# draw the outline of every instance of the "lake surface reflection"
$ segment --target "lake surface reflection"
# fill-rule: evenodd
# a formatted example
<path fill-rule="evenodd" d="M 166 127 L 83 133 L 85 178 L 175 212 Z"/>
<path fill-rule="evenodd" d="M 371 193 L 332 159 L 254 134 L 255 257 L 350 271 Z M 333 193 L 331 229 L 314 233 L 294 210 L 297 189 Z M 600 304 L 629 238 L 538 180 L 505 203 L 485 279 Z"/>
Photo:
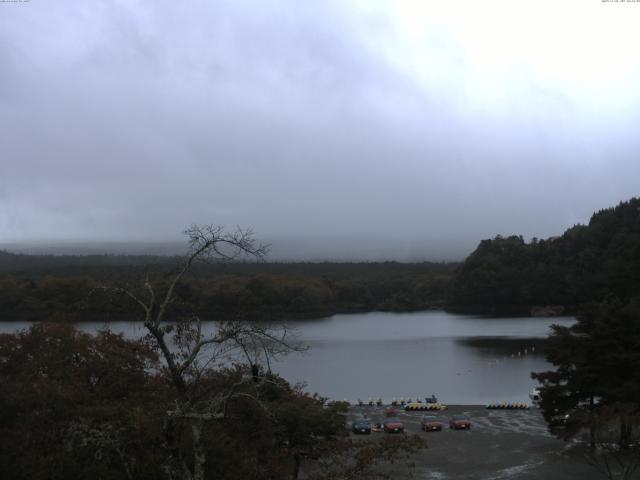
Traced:
<path fill-rule="evenodd" d="M 306 381 L 310 392 L 318 392 L 336 399 L 357 400 L 381 397 L 386 401 L 401 397 L 424 397 L 434 393 L 442 402 L 454 404 L 484 404 L 494 401 L 528 401 L 528 393 L 537 383 L 530 378 L 531 371 L 543 371 L 551 367 L 542 356 L 541 340 L 550 332 L 550 324 L 571 325 L 576 320 L 568 317 L 536 318 L 530 317 L 508 318 L 492 318 L 451 314 L 441 311 L 428 311 L 402 314 L 381 312 L 358 314 L 338 315 L 325 319 L 289 323 L 297 328 L 300 340 L 311 348 L 304 356 L 289 357 L 275 364 L 274 369 L 291 381 Z"/>
<path fill-rule="evenodd" d="M 423 397 L 434 394 L 443 402 L 454 404 L 484 404 L 494 401 L 528 401 L 528 393 L 536 384 L 530 377 L 531 371 L 543 371 L 551 367 L 542 356 L 541 340 L 549 333 L 550 324 L 570 325 L 576 321 L 568 317 L 536 318 L 531 317 L 495 318 L 451 314 L 441 311 L 393 313 L 380 312 L 337 315 L 323 319 L 289 322 L 297 331 L 298 341 L 310 347 L 306 353 L 289 355 L 272 364 L 272 368 L 291 382 L 307 382 L 307 390 L 335 399 L 362 400 L 381 397 L 389 403 L 393 398 Z M 128 337 L 140 337 L 144 332 L 141 324 L 136 322 L 110 322 L 107 327 Z M 28 327 L 28 322 L 0 322 L 0 331 L 9 332 Z M 89 322 L 77 325 L 81 330 L 90 331 L 106 327 L 104 323 Z"/>

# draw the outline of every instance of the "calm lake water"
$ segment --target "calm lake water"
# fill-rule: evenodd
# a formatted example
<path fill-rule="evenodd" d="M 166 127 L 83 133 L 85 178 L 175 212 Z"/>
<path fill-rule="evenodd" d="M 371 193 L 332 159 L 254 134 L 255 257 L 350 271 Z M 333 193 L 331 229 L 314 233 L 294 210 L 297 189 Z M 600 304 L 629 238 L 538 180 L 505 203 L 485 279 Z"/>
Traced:
<path fill-rule="evenodd" d="M 551 367 L 543 358 L 540 342 L 548 333 L 550 324 L 570 325 L 576 321 L 568 317 L 536 318 L 531 317 L 493 318 L 450 314 L 440 310 L 410 313 L 390 313 L 382 312 L 336 315 L 323 319 L 289 322 L 297 331 L 299 341 L 310 347 L 304 354 L 292 354 L 272 364 L 272 368 L 291 382 L 306 381 L 308 390 L 334 399 L 363 400 L 380 397 L 388 403 L 394 398 L 424 397 L 434 393 L 442 402 L 454 404 L 484 404 L 494 401 L 528 401 L 528 394 L 535 385 L 529 372 L 546 370 Z M 142 324 L 131 322 L 111 322 L 108 327 L 133 338 L 142 334 Z M 28 327 L 26 322 L 0 322 L 0 331 L 9 332 Z M 78 327 L 89 332 L 105 327 L 105 323 L 83 323 Z"/>

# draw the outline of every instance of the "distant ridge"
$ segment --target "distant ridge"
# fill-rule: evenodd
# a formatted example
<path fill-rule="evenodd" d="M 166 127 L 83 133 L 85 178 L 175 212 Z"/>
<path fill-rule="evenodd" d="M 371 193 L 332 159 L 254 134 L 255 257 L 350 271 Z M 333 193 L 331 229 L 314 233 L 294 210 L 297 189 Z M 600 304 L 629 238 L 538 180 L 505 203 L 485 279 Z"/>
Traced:
<path fill-rule="evenodd" d="M 81 255 L 132 255 L 171 256 L 183 254 L 186 248 L 185 243 L 176 241 L 170 242 L 121 242 L 115 241 L 107 242 L 87 241 L 89 242 L 69 241 L 64 242 L 58 241 L 47 242 L 0 243 L 0 249 L 14 253 L 33 255 L 64 255 L 68 256 Z"/>

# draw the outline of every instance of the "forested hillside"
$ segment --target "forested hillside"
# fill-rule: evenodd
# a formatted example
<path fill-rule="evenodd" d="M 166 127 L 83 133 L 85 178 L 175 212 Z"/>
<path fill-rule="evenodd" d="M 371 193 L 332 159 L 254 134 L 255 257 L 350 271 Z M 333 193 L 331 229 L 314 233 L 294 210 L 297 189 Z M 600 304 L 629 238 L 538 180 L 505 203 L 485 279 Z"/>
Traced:
<path fill-rule="evenodd" d="M 588 225 L 576 225 L 558 237 L 526 241 L 521 236 L 497 237 L 491 240 L 483 240 L 463 264 L 382 262 L 378 263 L 269 263 L 241 262 L 198 265 L 177 293 L 182 304 L 214 318 L 237 316 L 256 318 L 312 317 L 341 312 L 382 310 L 407 311 L 434 308 L 448 308 L 459 311 L 497 313 L 527 313 L 533 310 L 544 313 L 572 313 L 585 302 L 598 301 L 612 294 L 624 301 L 640 295 L 640 199 L 634 198 L 615 207 L 602 210 L 593 215 Z M 147 274 L 159 282 L 180 262 L 180 257 L 107 255 L 73 256 L 31 256 L 0 252 L 0 320 L 49 318 L 53 313 L 77 320 L 103 318 L 129 318 L 135 308 L 126 302 L 95 293 L 96 288 L 105 285 L 125 285 L 129 288 L 141 287 Z"/>
<path fill-rule="evenodd" d="M 238 263 L 198 264 L 176 292 L 178 300 L 173 315 L 188 314 L 196 310 L 211 319 L 237 317 L 261 319 L 316 317 L 341 312 L 381 310 L 406 311 L 444 307 L 449 290 L 449 284 L 455 264 L 427 263 L 405 264 L 393 262 L 375 263 Z M 98 287 L 108 285 L 142 289 L 146 276 L 162 284 L 181 259 L 177 257 L 111 256 L 80 256 L 62 257 L 17 255 L 0 253 L 0 284 L 0 320 L 66 318 L 71 320 L 131 318 L 137 307 L 125 299 L 104 294 Z"/>
<path fill-rule="evenodd" d="M 615 207 L 599 211 L 592 216 L 588 225 L 577 225 L 567 230 L 562 236 L 543 240 L 533 239 L 527 243 L 521 236 L 497 237 L 492 240 L 483 240 L 457 271 L 452 286 L 450 305 L 460 309 L 480 311 L 514 311 L 525 312 L 536 306 L 563 306 L 568 313 L 587 301 L 599 301 L 611 293 L 624 301 L 640 294 L 640 199 L 634 198 Z"/>

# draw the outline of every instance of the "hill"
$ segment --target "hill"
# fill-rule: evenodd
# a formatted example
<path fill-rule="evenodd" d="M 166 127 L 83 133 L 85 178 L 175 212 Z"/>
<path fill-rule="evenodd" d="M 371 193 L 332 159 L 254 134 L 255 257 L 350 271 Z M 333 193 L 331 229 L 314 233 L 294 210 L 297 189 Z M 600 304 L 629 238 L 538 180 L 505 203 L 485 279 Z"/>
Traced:
<path fill-rule="evenodd" d="M 527 243 L 521 236 L 498 237 L 481 241 L 477 248 L 464 262 L 455 273 L 449 304 L 456 310 L 526 313 L 537 306 L 552 306 L 563 307 L 547 310 L 571 312 L 585 302 L 598 301 L 609 295 L 615 295 L 624 301 L 640 295 L 640 199 L 633 198 L 614 207 L 601 210 L 593 214 L 588 225 L 577 225 L 569 229 L 561 236 L 543 240 L 533 239 Z"/>

